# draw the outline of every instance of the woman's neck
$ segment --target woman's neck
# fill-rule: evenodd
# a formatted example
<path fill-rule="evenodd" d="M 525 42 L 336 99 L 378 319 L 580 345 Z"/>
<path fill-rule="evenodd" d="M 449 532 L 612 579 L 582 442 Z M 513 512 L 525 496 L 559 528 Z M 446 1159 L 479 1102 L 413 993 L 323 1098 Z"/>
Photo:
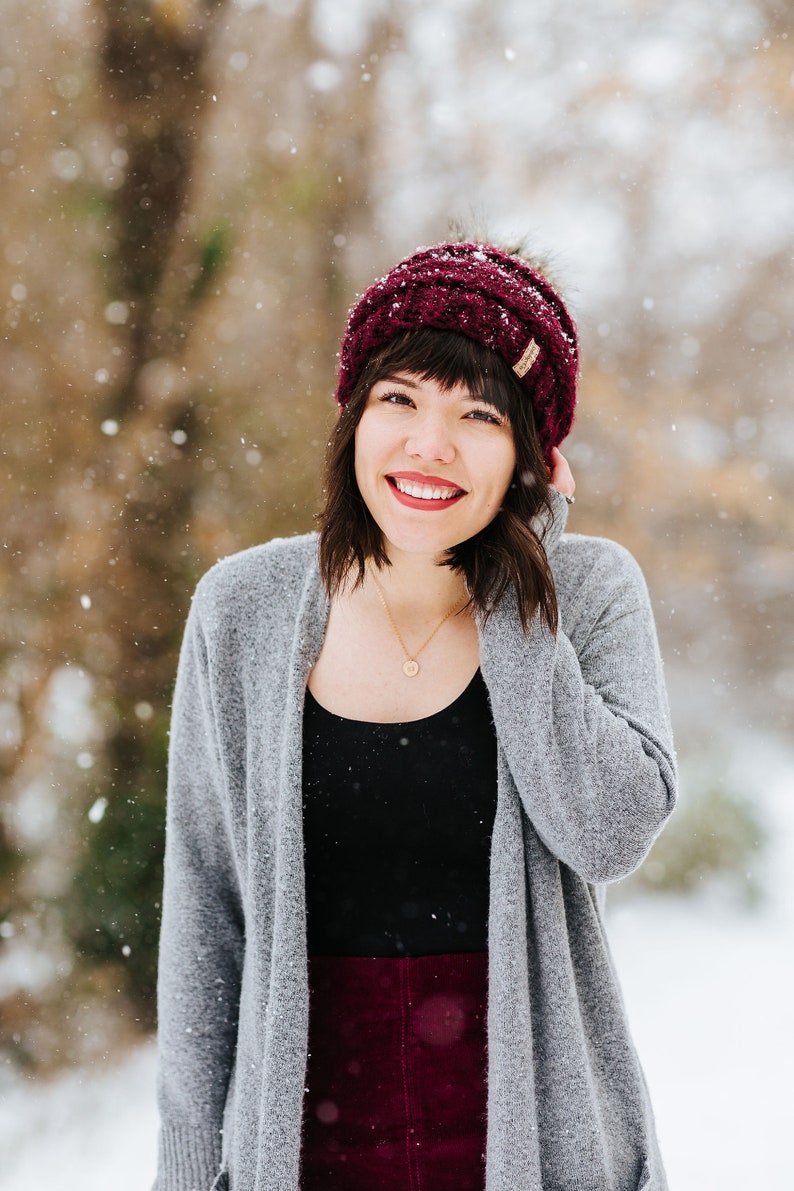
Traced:
<path fill-rule="evenodd" d="M 466 584 L 462 575 L 447 566 L 439 565 L 438 559 L 428 555 L 405 553 L 390 547 L 388 552 L 391 565 L 378 569 L 371 563 L 364 586 L 372 583 L 373 574 L 382 593 L 393 613 L 404 611 L 423 618 L 444 615 L 452 605 L 467 598 Z"/>

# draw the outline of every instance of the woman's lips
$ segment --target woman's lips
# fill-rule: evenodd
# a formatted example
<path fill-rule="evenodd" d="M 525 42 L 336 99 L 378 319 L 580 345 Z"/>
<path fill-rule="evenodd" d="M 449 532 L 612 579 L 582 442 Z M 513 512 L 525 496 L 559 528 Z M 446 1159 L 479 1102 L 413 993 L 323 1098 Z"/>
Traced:
<path fill-rule="evenodd" d="M 392 492 L 397 500 L 408 507 L 428 511 L 449 508 L 466 495 L 465 491 L 438 477 L 420 475 L 416 473 L 400 473 L 386 476 Z"/>

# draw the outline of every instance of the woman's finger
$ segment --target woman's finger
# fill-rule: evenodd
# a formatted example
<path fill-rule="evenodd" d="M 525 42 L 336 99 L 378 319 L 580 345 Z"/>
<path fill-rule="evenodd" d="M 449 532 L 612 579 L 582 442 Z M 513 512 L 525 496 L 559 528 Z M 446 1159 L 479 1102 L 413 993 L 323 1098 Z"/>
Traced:
<path fill-rule="evenodd" d="M 573 497 L 576 485 L 569 463 L 557 447 L 553 447 L 551 453 L 552 467 L 551 465 L 550 485 L 556 489 L 563 495 L 569 498 Z"/>

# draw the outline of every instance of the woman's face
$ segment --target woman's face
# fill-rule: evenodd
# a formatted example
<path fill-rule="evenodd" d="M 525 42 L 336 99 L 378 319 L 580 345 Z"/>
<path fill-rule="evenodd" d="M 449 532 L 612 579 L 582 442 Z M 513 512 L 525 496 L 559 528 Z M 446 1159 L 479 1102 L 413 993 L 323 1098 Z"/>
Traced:
<path fill-rule="evenodd" d="M 374 383 L 355 433 L 355 473 L 359 490 L 372 516 L 384 535 L 384 547 L 391 558 L 395 550 L 437 556 L 474 536 L 494 519 L 513 478 L 516 460 L 511 428 L 506 418 L 485 401 L 472 397 L 464 384 L 445 390 L 436 382 L 401 371 L 394 376 Z"/>

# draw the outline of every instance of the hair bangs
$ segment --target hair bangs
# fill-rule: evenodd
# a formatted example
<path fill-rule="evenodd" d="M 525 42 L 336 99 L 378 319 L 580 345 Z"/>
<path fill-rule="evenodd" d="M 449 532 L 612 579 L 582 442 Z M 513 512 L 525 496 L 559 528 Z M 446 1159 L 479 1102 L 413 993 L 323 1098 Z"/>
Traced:
<path fill-rule="evenodd" d="M 366 385 L 368 389 L 376 382 L 402 372 L 412 374 L 422 379 L 435 381 L 442 389 L 448 390 L 462 384 L 474 398 L 485 401 L 510 420 L 511 414 L 510 385 L 505 379 L 506 364 L 497 353 L 460 333 L 428 327 L 398 335 L 372 357 L 366 369 Z"/>

